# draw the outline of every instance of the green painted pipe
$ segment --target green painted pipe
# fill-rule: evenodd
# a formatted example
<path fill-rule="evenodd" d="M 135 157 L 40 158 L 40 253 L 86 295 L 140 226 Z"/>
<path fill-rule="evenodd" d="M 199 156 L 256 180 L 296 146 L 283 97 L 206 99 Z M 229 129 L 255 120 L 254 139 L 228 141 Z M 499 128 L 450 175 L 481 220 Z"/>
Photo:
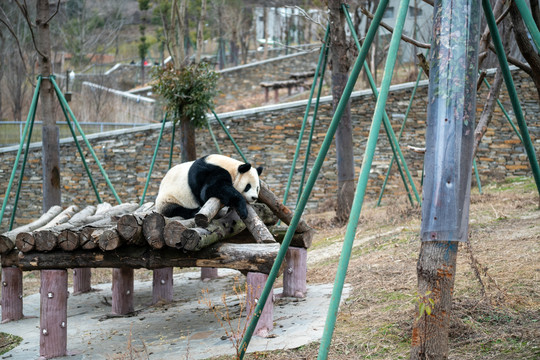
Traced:
<path fill-rule="evenodd" d="M 211 111 L 218 122 L 229 138 L 233 144 L 237 151 L 240 156 L 241 156 L 245 163 L 249 163 L 241 150 L 229 132 L 224 124 L 219 118 L 213 109 L 211 109 Z"/>
<path fill-rule="evenodd" d="M 157 157 L 160 144 L 163 137 L 164 129 L 166 125 L 166 122 L 167 114 L 165 114 L 157 141 L 152 159 L 147 177 L 145 185 L 141 199 L 140 203 L 141 207 L 144 203 L 147 191 L 148 188 L 155 163 Z M 169 162 L 171 162 L 171 159 L 169 159 Z M 172 143 L 171 146 L 172 148 Z"/>
<path fill-rule="evenodd" d="M 420 199 L 400 148 L 399 143 L 397 140 L 386 111 L 384 111 L 383 118 L 384 126 L 393 155 L 393 159 L 399 156 L 416 197 L 416 199 L 420 204 Z M 341 5 L 354 40 L 359 51 L 361 46 L 356 33 L 346 4 Z M 364 66 L 375 100 L 378 98 L 378 91 L 370 70 L 366 62 L 364 62 Z M 396 162 L 401 177 L 409 199 L 411 204 L 414 205 L 412 197 L 400 163 Z"/>
<path fill-rule="evenodd" d="M 527 27 L 534 43 L 536 46 L 536 51 L 540 53 L 540 33 L 538 28 L 532 16 L 531 11 L 527 5 L 524 0 L 514 0 L 514 2 L 518 8 Z"/>
<path fill-rule="evenodd" d="M 373 41 L 384 12 L 388 4 L 388 0 L 381 0 L 371 24 L 366 35 L 364 46 L 360 52 L 351 72 L 341 98 L 337 106 L 330 124 L 326 135 L 307 181 L 305 189 L 295 210 L 292 218 L 269 275 L 256 306 L 253 312 L 253 316 L 247 328 L 239 348 L 240 349 L 239 358 L 243 359 L 249 343 L 259 319 L 262 309 L 268 298 L 270 292 L 276 279 L 297 226 L 299 222 L 319 173 L 332 142 L 339 123 L 344 110 L 350 97 L 359 74 L 368 52 L 370 46 Z"/>
<path fill-rule="evenodd" d="M 9 230 L 12 230 L 16 214 L 21 189 L 24 175 L 25 168 L 26 166 L 30 143 L 34 125 L 36 107 L 34 107 L 34 111 L 31 115 L 31 121 L 27 139 L 27 141 L 24 155 L 20 174 L 14 203 L 9 226 Z"/>
<path fill-rule="evenodd" d="M 175 123 L 173 120 L 172 125 L 171 141 L 169 155 L 168 169 L 170 169 L 172 166 L 172 162 L 174 146 L 175 137 L 176 129 L 176 121 Z M 166 120 L 166 116 L 165 114 L 164 121 L 165 122 Z"/>
<path fill-rule="evenodd" d="M 381 124 L 385 110 L 386 103 L 397 56 L 397 53 L 409 4 L 409 0 L 402 0 L 400 3 L 397 17 L 388 52 L 380 93 L 377 101 L 364 156 L 354 199 L 351 210 L 338 266 L 331 299 L 324 331 L 319 349 L 318 359 L 323 360 L 327 359 L 328 354 L 340 304 L 341 297 L 356 231 L 374 155 Z"/>
<path fill-rule="evenodd" d="M 207 118 L 207 124 L 208 130 L 214 143 L 216 147 L 216 148 L 218 154 L 222 154 L 222 152 L 220 148 L 219 144 L 215 136 L 213 131 L 212 130 L 210 123 Z"/>
<path fill-rule="evenodd" d="M 521 142 L 522 143 L 523 143 L 523 139 L 521 135 L 515 125 L 505 108 L 498 98 L 497 97 L 496 101 L 499 107 L 505 116 L 505 117 L 511 126 L 513 130 Z M 488 81 L 484 78 L 483 80 L 489 90 L 491 87 Z"/>
<path fill-rule="evenodd" d="M 10 177 L 4 198 L 0 214 L 0 224 L 3 219 L 9 196 L 11 190 L 22 151 L 23 146 L 30 126 L 32 117 L 31 114 L 35 114 L 37 104 L 39 96 L 40 88 L 42 80 L 41 74 L 37 79 L 36 89 L 35 89 L 30 108 L 26 123 L 23 132 L 19 147 Z"/>
<path fill-rule="evenodd" d="M 114 196 L 118 203 L 120 204 L 122 203 L 109 179 L 107 174 L 102 166 L 85 134 L 72 111 L 57 84 L 55 80 L 54 76 L 50 75 L 50 80 L 54 87 L 57 95 L 61 103 L 67 110 L 88 148 L 100 170 L 101 173 Z"/>
<path fill-rule="evenodd" d="M 412 107 L 412 105 L 418 86 L 420 80 L 423 72 L 422 68 L 420 68 L 409 102 L 404 118 L 401 125 L 400 130 L 398 137 L 398 142 L 400 141 L 403 133 L 408 116 Z M 389 178 L 393 163 L 396 158 L 393 156 L 389 164 L 387 172 L 380 193 L 376 206 L 379 206 L 381 202 L 386 186 L 387 182 Z"/>
<path fill-rule="evenodd" d="M 312 99 L 318 78 L 320 67 L 323 61 L 326 46 L 328 41 L 329 35 L 329 25 L 328 23 L 326 30 L 323 42 L 319 56 L 317 65 L 314 76 L 314 80 L 311 87 L 309 96 L 305 111 L 299 135 L 297 142 L 296 148 L 291 167 L 283 199 L 283 204 L 287 205 L 286 204 L 288 197 L 289 192 L 296 166 L 296 163 L 300 152 L 301 144 L 305 130 L 306 125 L 308 116 L 312 101 Z M 322 83 L 322 77 L 321 80 Z"/>
<path fill-rule="evenodd" d="M 482 0 L 482 4 L 486 18 L 499 61 L 507 89 L 523 140 L 524 147 L 528 156 L 532 171 L 539 194 L 540 194 L 540 170 L 533 145 L 531 140 L 529 134 L 520 103 L 517 94 L 508 64 L 500 36 L 489 0 Z"/>
<path fill-rule="evenodd" d="M 67 111 L 61 101 L 60 105 L 66 120 L 66 122 L 71 133 L 78 151 L 79 155 L 81 158 L 82 162 L 95 194 L 97 199 L 98 203 L 102 203 L 102 200 L 99 194 L 99 192 L 93 178 L 78 140 L 72 125 Z"/>

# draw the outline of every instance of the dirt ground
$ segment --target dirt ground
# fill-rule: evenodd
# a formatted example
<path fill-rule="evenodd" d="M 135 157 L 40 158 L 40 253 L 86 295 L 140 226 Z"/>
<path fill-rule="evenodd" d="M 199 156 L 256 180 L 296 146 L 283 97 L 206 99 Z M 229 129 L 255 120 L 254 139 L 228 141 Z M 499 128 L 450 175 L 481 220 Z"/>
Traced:
<path fill-rule="evenodd" d="M 485 186 L 481 196 L 475 188 L 471 200 L 470 223 L 470 243 L 461 245 L 459 250 L 450 333 L 450 359 L 540 359 L 540 212 L 538 208 L 538 194 L 531 178 L 514 178 L 502 183 Z M 405 200 L 387 197 L 377 209 L 370 201 L 364 204 L 346 280 L 352 287 L 352 291 L 341 307 L 334 334 L 329 359 L 406 359 L 409 355 L 411 331 L 415 316 L 414 303 L 416 288 L 416 263 L 419 251 L 420 208 L 410 206 Z M 310 284 L 333 283 L 340 253 L 330 249 L 340 249 L 346 228 L 333 223 L 333 211 L 328 213 L 307 215 L 308 222 L 318 231 L 308 255 L 308 280 Z M 248 354 L 247 359 L 316 359 L 319 343 L 313 343 L 295 350 Z M 24 273 L 24 295 L 37 292 L 39 287 L 39 274 L 35 272 Z M 110 282 L 111 274 L 107 269 L 93 270 L 93 283 Z M 151 279 L 151 271 L 137 270 L 136 277 L 142 280 Z"/>

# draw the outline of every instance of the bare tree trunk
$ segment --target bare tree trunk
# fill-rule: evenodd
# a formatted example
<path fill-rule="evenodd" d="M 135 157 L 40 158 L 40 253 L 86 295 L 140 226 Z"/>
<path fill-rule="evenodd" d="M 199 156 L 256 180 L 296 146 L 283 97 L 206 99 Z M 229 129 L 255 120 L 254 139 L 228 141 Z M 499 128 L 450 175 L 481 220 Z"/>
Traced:
<path fill-rule="evenodd" d="M 37 3 L 37 15 L 36 19 L 37 33 L 36 45 L 38 52 L 39 65 L 41 74 L 44 78 L 41 84 L 40 100 L 41 106 L 41 114 L 43 122 L 42 142 L 43 188 L 43 212 L 47 211 L 51 206 L 61 204 L 60 177 L 59 146 L 59 130 L 56 124 L 54 116 L 54 106 L 53 108 L 55 94 L 52 84 L 48 79 L 52 72 L 51 63 L 51 46 L 49 25 L 47 22 L 51 14 L 48 0 L 39 0 Z"/>
<path fill-rule="evenodd" d="M 180 122 L 181 128 L 180 130 L 182 134 L 181 139 L 181 158 L 182 162 L 184 162 L 196 160 L 197 156 L 196 154 L 195 135 L 195 129 L 192 125 L 189 119 L 182 118 Z"/>
<path fill-rule="evenodd" d="M 267 28 L 268 12 L 266 6 L 263 9 L 263 34 L 264 42 L 263 59 L 267 59 L 268 54 L 267 33 Z"/>
<path fill-rule="evenodd" d="M 204 26 L 206 15 L 206 0 L 202 0 L 201 7 L 201 11 L 197 32 L 197 47 L 195 61 L 197 63 L 199 63 L 201 58 L 202 51 L 204 39 L 203 34 Z"/>
<path fill-rule="evenodd" d="M 344 111 L 336 133 L 336 151 L 338 171 L 338 194 L 336 218 L 340 221 L 345 221 L 348 219 L 354 196 L 355 187 L 354 184 L 354 165 L 350 100 Z M 330 20 L 332 75 L 332 86 L 333 106 L 334 112 L 341 97 L 349 76 L 350 63 L 347 52 L 347 43 L 344 25 L 345 21 L 343 13 L 341 11 L 341 1 L 337 0 L 330 0 L 328 4 L 330 12 Z"/>

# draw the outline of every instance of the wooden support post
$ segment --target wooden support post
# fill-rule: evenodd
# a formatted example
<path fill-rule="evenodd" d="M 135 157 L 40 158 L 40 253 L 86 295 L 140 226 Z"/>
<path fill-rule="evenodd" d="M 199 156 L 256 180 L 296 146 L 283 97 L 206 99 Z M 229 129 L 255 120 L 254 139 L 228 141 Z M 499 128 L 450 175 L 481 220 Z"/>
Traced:
<path fill-rule="evenodd" d="M 307 284 L 306 280 L 307 274 L 307 248 L 290 247 L 287 251 L 285 259 L 286 263 L 286 267 L 283 276 L 283 296 L 290 297 L 304 298 L 306 296 L 307 288 Z"/>
<path fill-rule="evenodd" d="M 292 86 L 288 86 L 287 88 L 288 92 L 288 96 L 291 96 L 292 92 Z"/>
<path fill-rule="evenodd" d="M 268 279 L 268 275 L 262 273 L 248 272 L 247 277 L 247 295 L 246 299 L 247 317 L 247 322 L 251 319 L 253 312 L 267 280 Z M 254 332 L 255 336 L 267 337 L 273 328 L 273 289 L 269 295 L 265 304 Z"/>
<path fill-rule="evenodd" d="M 269 88 L 267 87 L 264 88 L 265 92 L 265 103 L 268 103 L 269 101 Z"/>
<path fill-rule="evenodd" d="M 161 301 L 164 302 L 171 302 L 173 298 L 173 268 L 171 267 L 156 269 L 153 272 L 153 297 L 152 304 L 155 304 Z"/>
<path fill-rule="evenodd" d="M 91 268 L 74 268 L 73 271 L 73 295 L 76 295 L 89 292 L 91 291 Z"/>
<path fill-rule="evenodd" d="M 278 103 L 279 101 L 279 90 L 278 88 L 274 88 L 274 92 L 275 102 Z"/>
<path fill-rule="evenodd" d="M 23 291 L 22 278 L 22 270 L 15 267 L 2 267 L 2 294 L 1 299 L 2 317 L 1 321 L 4 323 L 11 321 L 19 320 L 23 318 L 23 306 L 22 295 Z"/>
<path fill-rule="evenodd" d="M 214 279 L 218 278 L 218 270 L 217 268 L 203 267 L 201 269 L 201 280 L 205 281 Z"/>
<path fill-rule="evenodd" d="M 134 277 L 134 270 L 131 268 L 114 268 L 113 271 L 112 296 L 112 314 L 123 315 L 133 312 L 134 308 L 133 303 Z"/>
<path fill-rule="evenodd" d="M 40 304 L 40 356 L 44 358 L 50 358 L 64 356 L 67 354 L 67 304 L 68 292 L 67 288 L 68 282 L 67 270 L 41 270 L 41 277 Z"/>

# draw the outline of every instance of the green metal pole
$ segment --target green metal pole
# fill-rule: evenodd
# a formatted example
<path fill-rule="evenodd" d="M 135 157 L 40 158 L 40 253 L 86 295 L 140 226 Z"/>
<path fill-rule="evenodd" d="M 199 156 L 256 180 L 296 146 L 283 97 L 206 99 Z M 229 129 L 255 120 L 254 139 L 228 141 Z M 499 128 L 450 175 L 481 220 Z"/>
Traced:
<path fill-rule="evenodd" d="M 400 3 L 397 17 L 387 56 L 387 61 L 385 65 L 383 79 L 381 85 L 381 90 L 377 101 L 363 161 L 361 168 L 354 200 L 352 206 L 339 262 L 326 322 L 319 350 L 318 359 L 323 360 L 327 359 L 338 311 L 350 257 L 358 223 L 376 146 L 381 123 L 384 116 L 386 103 L 397 56 L 397 53 L 409 4 L 409 0 L 402 0 Z"/>
<path fill-rule="evenodd" d="M 147 177 L 145 185 L 141 199 L 140 203 L 141 207 L 144 203 L 147 191 L 150 181 L 152 172 L 154 167 L 158 152 L 160 143 L 161 142 L 166 124 L 166 120 L 167 114 L 165 114 L 165 116 L 162 122 L 162 126 L 158 137 L 150 167 Z M 169 160 L 169 164 L 170 162 L 172 160 Z M 171 146 L 172 148 L 172 144 L 171 142 Z M 174 130 L 173 133 L 174 135 Z M 172 151 L 171 154 L 172 156 Z"/>
<path fill-rule="evenodd" d="M 16 214 L 20 192 L 22 185 L 27 158 L 31 141 L 31 138 L 34 125 L 35 116 L 35 112 L 36 108 L 34 106 L 34 111 L 31 115 L 31 121 L 27 139 L 27 141 L 24 155 L 20 174 L 14 204 L 13 209 L 10 220 L 9 230 L 12 230 Z"/>
<path fill-rule="evenodd" d="M 400 141 L 402 136 L 409 113 L 412 107 L 412 105 L 418 86 L 420 80 L 423 72 L 422 68 L 420 68 L 410 99 L 404 118 L 401 125 L 400 130 L 398 137 L 398 142 Z M 389 164 L 387 172 L 380 193 L 376 206 L 379 206 L 381 202 L 385 189 L 387 182 L 389 178 L 393 163 L 396 158 L 397 157 L 393 156 Z"/>
<path fill-rule="evenodd" d="M 89 168 L 86 161 L 85 157 L 83 153 L 76 135 L 72 125 L 68 114 L 66 109 L 61 101 L 60 104 L 61 108 L 66 119 L 67 124 L 71 133 L 77 148 L 79 155 L 81 158 L 84 167 L 90 181 L 98 202 L 98 203 L 102 203 L 102 200 Z"/>
<path fill-rule="evenodd" d="M 213 132 L 209 121 L 207 117 L 207 124 L 208 130 L 214 143 L 216 147 L 217 152 L 218 154 L 222 154 L 222 152 L 220 148 L 219 144 Z"/>
<path fill-rule="evenodd" d="M 409 171 L 402 153 L 399 144 L 392 127 L 386 111 L 383 112 L 383 122 L 385 129 L 393 154 L 393 159 L 399 157 L 403 165 L 405 171 L 413 189 L 417 202 L 420 203 L 420 198 L 417 191 Z M 361 46 L 356 33 L 346 6 L 348 5 L 342 4 L 342 8 L 354 40 L 358 49 L 360 50 Z M 375 100 L 378 98 L 378 91 L 370 70 L 366 62 L 364 62 L 364 66 Z M 407 182 L 403 173 L 403 170 L 399 162 L 396 162 L 405 188 L 412 206 L 414 204 L 410 192 Z"/>
<path fill-rule="evenodd" d="M 521 135 L 515 125 L 505 108 L 498 98 L 497 97 L 496 101 L 499 107 L 502 111 L 505 116 L 505 117 L 511 126 L 513 130 L 521 142 L 522 143 L 523 143 L 523 139 Z M 484 78 L 483 80 L 489 90 L 491 87 L 488 81 Z"/>
<path fill-rule="evenodd" d="M 320 67 L 323 61 L 326 47 L 328 42 L 330 25 L 328 23 L 326 30 L 323 42 L 319 56 L 317 66 L 315 71 L 313 84 L 312 84 L 301 127 L 300 132 L 297 143 L 295 152 L 291 166 L 286 188 L 284 193 L 283 204 L 286 204 L 293 176 L 295 171 L 296 165 L 297 160 L 300 152 L 301 144 L 305 130 L 306 125 L 312 101 L 312 99 L 318 78 Z"/>
<path fill-rule="evenodd" d="M 540 168 L 536 157 L 535 150 L 531 141 L 527 127 L 510 71 L 500 36 L 489 0 L 482 0 L 485 15 L 495 47 L 507 89 L 512 105 L 523 139 L 523 143 L 527 153 L 537 188 L 540 195 Z"/>
<path fill-rule="evenodd" d="M 85 134 L 72 111 L 57 84 L 55 80 L 54 76 L 50 76 L 50 80 L 54 87 L 57 95 L 60 101 L 67 110 L 78 130 L 81 135 L 100 170 L 101 173 L 114 196 L 118 203 L 120 204 L 122 203 L 109 179 L 107 174 L 102 166 Z"/>
<path fill-rule="evenodd" d="M 313 114 L 312 121 L 309 138 L 304 161 L 302 175 L 298 192 L 297 204 L 302 194 L 310 155 L 312 142 L 313 137 L 314 133 L 318 110 L 320 102 L 320 96 L 321 96 L 328 56 L 329 48 L 327 45 L 326 47 L 323 63 L 321 67 L 322 67 L 316 101 L 314 106 L 314 110 Z"/>
<path fill-rule="evenodd" d="M 482 188 L 480 179 L 479 174 L 477 167 L 476 159 L 473 159 L 473 166 L 475 174 L 476 182 L 477 180 L 477 185 L 479 190 L 479 194 L 482 194 Z"/>
<path fill-rule="evenodd" d="M 268 298 L 269 294 L 276 279 L 288 248 L 306 205 L 325 158 L 330 147 L 342 115 L 352 92 L 357 79 L 368 52 L 370 46 L 376 33 L 389 0 L 381 0 L 379 4 L 365 39 L 365 44 L 360 52 L 351 72 L 341 98 L 337 106 L 330 124 L 326 135 L 307 181 L 305 189 L 295 210 L 292 218 L 269 275 L 256 306 L 253 312 L 253 316 L 247 328 L 239 348 L 240 350 L 239 358 L 243 359 L 249 343 L 259 319 L 262 309 Z"/>
<path fill-rule="evenodd" d="M 20 143 L 19 147 L 13 167 L 8 184 L 4 198 L 0 214 L 0 224 L 3 219 L 4 214 L 7 203 L 11 190 L 22 151 L 23 146 L 31 123 L 31 114 L 35 114 L 37 104 L 39 97 L 40 87 L 42 79 L 41 74 L 37 79 L 36 89 L 35 89 L 29 112 Z"/>
<path fill-rule="evenodd" d="M 247 164 L 248 162 L 246 158 L 241 150 L 229 132 L 224 124 L 219 118 L 213 109 L 211 109 L 211 111 L 218 122 L 229 138 L 233 144 L 236 149 L 238 153 Z"/>
<path fill-rule="evenodd" d="M 540 53 L 540 33 L 538 28 L 532 16 L 531 11 L 527 5 L 524 0 L 514 0 L 514 2 L 518 8 L 527 27 L 534 43 L 536 46 L 536 51 Z"/>
<path fill-rule="evenodd" d="M 172 161 L 174 145 L 176 128 L 176 124 L 173 120 L 172 125 L 171 143 L 170 147 L 169 156 L 168 170 L 169 169 L 172 167 Z M 165 114 L 164 121 L 165 122 L 166 120 L 166 116 Z"/>

